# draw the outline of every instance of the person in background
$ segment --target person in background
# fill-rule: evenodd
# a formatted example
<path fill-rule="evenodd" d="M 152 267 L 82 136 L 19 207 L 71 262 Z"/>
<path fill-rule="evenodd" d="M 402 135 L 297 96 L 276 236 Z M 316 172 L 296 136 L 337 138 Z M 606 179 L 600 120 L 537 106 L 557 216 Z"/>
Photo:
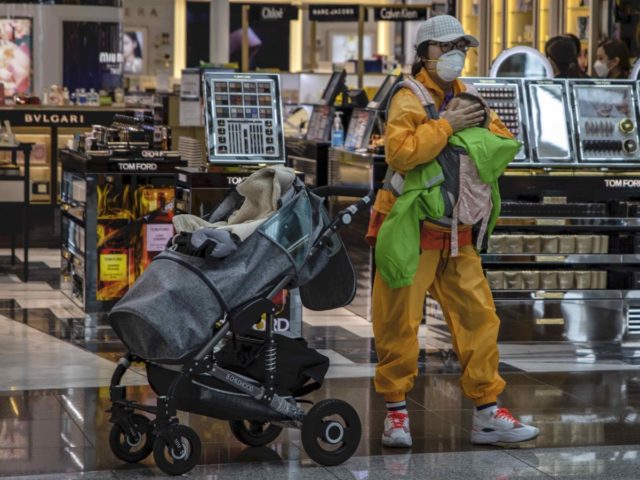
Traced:
<path fill-rule="evenodd" d="M 599 78 L 616 79 L 628 79 L 631 69 L 630 58 L 630 54 L 627 46 L 623 41 L 612 39 L 605 39 L 599 43 L 596 53 L 596 60 L 594 64 L 594 72 Z"/>
<path fill-rule="evenodd" d="M 554 71 L 554 78 L 590 78 L 581 69 L 579 65 L 578 51 L 572 38 L 563 35 L 554 37 L 548 40 L 545 46 L 545 54 L 552 64 Z"/>
<path fill-rule="evenodd" d="M 578 53 L 578 64 L 582 72 L 586 74 L 588 69 L 588 65 L 587 50 L 583 49 L 581 40 L 575 35 L 571 33 L 567 33 L 563 35 L 567 37 L 573 41 L 575 46 Z"/>

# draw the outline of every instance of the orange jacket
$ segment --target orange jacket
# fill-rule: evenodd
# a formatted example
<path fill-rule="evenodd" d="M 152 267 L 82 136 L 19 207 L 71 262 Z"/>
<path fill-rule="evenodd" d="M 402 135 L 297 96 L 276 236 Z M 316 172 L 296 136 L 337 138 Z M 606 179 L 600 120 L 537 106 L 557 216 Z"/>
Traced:
<path fill-rule="evenodd" d="M 453 132 L 451 125 L 444 117 L 437 120 L 429 119 L 421 103 L 410 90 L 403 88 L 394 95 L 388 111 L 385 140 L 385 160 L 392 169 L 398 172 L 405 173 L 418 165 L 432 161 L 437 157 L 444 148 Z M 390 212 L 396 198 L 391 191 L 381 189 L 377 193 L 366 238 L 372 245 L 385 216 Z M 424 68 L 415 77 L 432 95 L 436 109 L 440 108 L 446 94 L 431 78 Z M 491 111 L 489 128 L 492 132 L 513 139 L 512 134 L 502 122 L 495 112 Z M 464 83 L 456 79 L 453 84 L 454 97 L 466 90 Z"/>

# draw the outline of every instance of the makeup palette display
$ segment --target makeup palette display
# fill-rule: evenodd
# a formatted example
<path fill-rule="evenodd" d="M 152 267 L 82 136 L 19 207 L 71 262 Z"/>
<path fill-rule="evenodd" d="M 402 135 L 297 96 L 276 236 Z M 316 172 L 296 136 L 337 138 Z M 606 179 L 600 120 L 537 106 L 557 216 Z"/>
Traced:
<path fill-rule="evenodd" d="M 615 162 L 636 161 L 640 160 L 639 142 L 636 117 L 634 87 L 631 82 L 575 81 L 571 84 L 571 89 L 575 114 L 575 127 L 577 135 L 577 145 L 581 161 Z"/>
<path fill-rule="evenodd" d="M 526 138 L 526 121 L 525 106 L 522 99 L 521 88 L 521 84 L 519 80 L 497 79 L 464 79 L 464 82 L 473 85 L 492 110 L 497 114 L 502 122 L 521 143 L 523 146 L 516 156 L 515 161 L 522 161 L 528 159 L 528 150 Z"/>
<path fill-rule="evenodd" d="M 222 164 L 283 163 L 285 158 L 279 76 L 271 74 L 244 74 L 213 72 L 205 72 L 204 79 L 206 98 L 206 107 L 205 114 L 208 144 L 209 162 Z"/>

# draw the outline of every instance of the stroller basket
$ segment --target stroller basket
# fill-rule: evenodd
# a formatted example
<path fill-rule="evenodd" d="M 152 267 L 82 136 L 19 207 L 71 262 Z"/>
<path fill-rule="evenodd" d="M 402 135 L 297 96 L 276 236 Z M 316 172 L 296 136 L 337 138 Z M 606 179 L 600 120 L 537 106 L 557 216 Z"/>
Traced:
<path fill-rule="evenodd" d="M 229 313 L 254 299 L 266 296 L 286 276 L 294 278 L 288 288 L 308 284 L 316 290 L 312 309 L 334 308 L 348 304 L 355 293 L 355 274 L 339 237 L 335 234 L 332 239 L 333 248 L 308 258 L 315 241 L 330 220 L 320 198 L 308 192 L 304 185 L 296 183 L 291 187 L 296 193 L 254 232 L 239 245 L 237 250 L 222 259 L 203 258 L 184 254 L 169 250 L 158 255 L 134 285 L 112 310 L 109 317 L 112 327 L 132 354 L 146 360 L 164 363 L 181 363 L 199 351 L 213 336 L 215 323 Z M 312 280 L 327 269 L 339 272 L 339 289 L 335 282 L 323 285 Z M 326 298 L 326 305 L 316 300 Z M 307 296 L 303 287 L 303 304 Z M 326 278 L 327 272 L 319 278 Z"/>

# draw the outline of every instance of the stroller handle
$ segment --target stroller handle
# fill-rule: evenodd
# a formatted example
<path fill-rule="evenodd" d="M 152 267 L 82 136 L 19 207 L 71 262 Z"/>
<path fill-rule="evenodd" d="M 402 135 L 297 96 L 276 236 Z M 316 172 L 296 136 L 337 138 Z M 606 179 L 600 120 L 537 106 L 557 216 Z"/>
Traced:
<path fill-rule="evenodd" d="M 375 192 L 366 188 L 345 186 L 321 186 L 312 190 L 313 193 L 324 198 L 331 196 L 361 197 L 359 201 L 340 211 L 330 226 L 334 232 L 340 226 L 350 224 L 354 216 L 366 208 L 370 208 L 375 198 Z"/>

